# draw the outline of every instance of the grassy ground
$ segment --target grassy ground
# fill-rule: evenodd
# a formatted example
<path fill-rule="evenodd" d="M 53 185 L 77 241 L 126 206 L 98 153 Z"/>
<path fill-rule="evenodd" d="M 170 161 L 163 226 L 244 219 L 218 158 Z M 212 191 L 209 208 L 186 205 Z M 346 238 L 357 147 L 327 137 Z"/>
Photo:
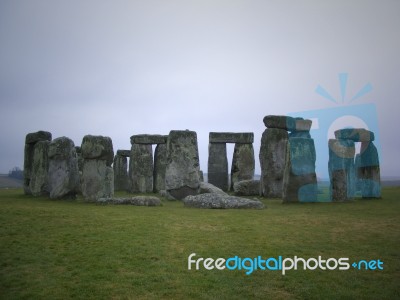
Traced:
<path fill-rule="evenodd" d="M 181 202 L 164 202 L 162 207 L 103 206 L 75 201 L 59 201 L 23 196 L 21 190 L 0 190 L 0 297 L 4 299 L 66 299 L 70 298 L 93 299 L 240 299 L 257 298 L 280 299 L 400 299 L 400 293 L 400 198 L 400 188 L 385 188 L 381 200 L 358 200 L 352 203 L 340 204 L 329 203 L 284 205 L 278 200 L 262 200 L 268 207 L 264 210 L 207 210 L 184 208 Z M 226 258 L 237 255 L 243 257 L 292 257 L 297 256 L 305 258 L 315 257 L 332 258 L 348 257 L 351 261 L 378 259 L 384 261 L 384 270 L 357 270 L 352 267 L 348 271 L 296 270 L 288 271 L 284 277 L 280 271 L 255 271 L 250 275 L 246 275 L 244 270 L 188 270 L 187 263 L 188 256 L 195 251 L 197 257 Z"/>

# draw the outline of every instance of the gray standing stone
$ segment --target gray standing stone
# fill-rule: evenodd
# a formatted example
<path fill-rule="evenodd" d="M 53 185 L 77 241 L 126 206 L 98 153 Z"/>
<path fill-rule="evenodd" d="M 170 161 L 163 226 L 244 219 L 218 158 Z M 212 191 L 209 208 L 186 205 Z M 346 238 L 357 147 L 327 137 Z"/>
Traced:
<path fill-rule="evenodd" d="M 288 143 L 286 163 L 283 187 L 283 202 L 315 202 L 317 199 L 317 180 L 315 170 L 316 155 L 314 141 L 313 139 L 305 138 L 290 138 Z"/>
<path fill-rule="evenodd" d="M 51 132 L 41 131 L 37 131 L 39 132 L 28 133 L 25 138 L 24 159 L 24 193 L 28 195 L 32 193 L 30 189 L 30 184 L 32 173 L 33 160 L 34 152 L 34 147 L 37 142 L 44 141 L 51 141 L 52 137 Z"/>
<path fill-rule="evenodd" d="M 82 193 L 86 201 L 93 202 L 100 198 L 111 198 L 114 194 L 114 172 L 111 166 L 113 162 L 114 156 L 113 146 L 111 138 L 103 136 L 97 136 L 87 135 L 83 138 L 81 147 L 84 160 L 82 175 Z"/>
<path fill-rule="evenodd" d="M 242 196 L 255 196 L 260 194 L 260 180 L 243 180 L 245 181 L 240 181 L 234 184 L 233 190 L 234 190 L 235 195 Z"/>
<path fill-rule="evenodd" d="M 48 177 L 48 181 L 50 197 L 54 199 L 59 198 L 74 198 L 79 190 L 80 179 L 79 176 L 78 164 L 75 146 L 72 140 L 66 137 L 55 138 L 50 144 L 48 151 L 49 164 Z"/>
<path fill-rule="evenodd" d="M 267 128 L 262 135 L 260 151 L 259 156 L 261 168 L 261 178 L 260 182 L 261 188 L 260 192 L 264 197 L 273 198 L 282 198 L 283 188 L 283 183 L 285 168 L 287 164 L 286 160 L 287 158 L 286 154 L 288 145 L 288 134 L 286 130 L 274 128 Z"/>
<path fill-rule="evenodd" d="M 131 193 L 149 193 L 153 192 L 153 159 L 152 144 L 132 144 L 130 162 L 129 170 L 130 184 Z"/>
<path fill-rule="evenodd" d="M 329 157 L 328 168 L 330 176 L 331 186 L 330 186 L 332 202 L 340 202 L 348 200 L 354 197 L 355 189 L 355 181 L 353 177 L 355 176 L 354 167 L 355 146 L 353 141 L 349 140 L 340 140 L 330 139 L 328 143 L 329 149 Z M 343 175 L 343 179 L 339 177 Z"/>
<path fill-rule="evenodd" d="M 357 170 L 359 178 L 361 182 L 361 193 L 363 198 L 381 198 L 381 189 L 380 168 L 378 152 L 373 142 L 362 142 L 361 146 L 360 155 L 360 165 L 358 170 Z"/>
<path fill-rule="evenodd" d="M 153 186 L 153 192 L 157 193 L 163 190 L 165 190 L 165 178 L 167 162 L 167 145 L 165 144 L 158 144 L 155 149 L 154 162 L 154 166 L 153 175 L 154 179 Z"/>
<path fill-rule="evenodd" d="M 166 178 L 165 183 L 167 192 L 176 199 L 182 199 L 187 196 L 197 194 L 200 182 L 199 174 L 200 176 L 197 136 L 196 132 L 187 130 L 185 131 L 180 131 L 172 130 L 169 135 L 167 145 L 167 157 Z"/>
<path fill-rule="evenodd" d="M 48 150 L 50 141 L 40 141 L 35 144 L 34 149 L 32 172 L 33 176 L 31 176 L 30 184 L 29 188 L 32 193 L 32 195 L 36 196 L 40 196 L 49 195 L 48 178 L 49 161 L 48 156 Z"/>
<path fill-rule="evenodd" d="M 255 170 L 255 162 L 253 144 L 242 144 L 236 143 L 234 149 L 231 171 L 231 191 L 235 183 L 244 180 L 249 180 L 253 179 Z"/>
<path fill-rule="evenodd" d="M 83 160 L 81 148 L 82 147 L 76 146 L 75 147 L 77 155 L 78 163 L 78 168 L 81 173 L 83 169 L 84 158 Z"/>
<path fill-rule="evenodd" d="M 226 143 L 209 143 L 209 149 L 208 147 L 209 152 L 208 161 L 208 182 L 216 186 L 224 191 L 228 191 L 229 187 L 228 186 L 228 165 Z"/>
<path fill-rule="evenodd" d="M 127 157 L 118 154 L 118 150 L 116 156 L 115 154 L 113 166 L 114 174 L 114 190 L 117 191 L 127 191 L 129 186 L 128 166 L 127 161 Z"/>
<path fill-rule="evenodd" d="M 359 174 L 359 170 L 361 166 L 361 156 L 360 154 L 356 154 L 355 159 L 355 164 L 354 162 L 355 168 L 355 182 L 356 180 L 355 187 L 355 191 L 358 192 L 356 193 L 361 192 L 362 181 L 361 180 L 362 174 Z"/>

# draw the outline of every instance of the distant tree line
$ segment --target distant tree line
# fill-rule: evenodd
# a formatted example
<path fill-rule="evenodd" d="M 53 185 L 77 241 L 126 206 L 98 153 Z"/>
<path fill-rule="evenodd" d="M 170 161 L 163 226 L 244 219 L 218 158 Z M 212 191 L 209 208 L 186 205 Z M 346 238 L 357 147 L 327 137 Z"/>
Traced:
<path fill-rule="evenodd" d="M 14 167 L 13 169 L 9 171 L 8 177 L 14 178 L 17 179 L 21 179 L 22 181 L 23 177 L 23 170 L 22 170 L 18 167 Z"/>

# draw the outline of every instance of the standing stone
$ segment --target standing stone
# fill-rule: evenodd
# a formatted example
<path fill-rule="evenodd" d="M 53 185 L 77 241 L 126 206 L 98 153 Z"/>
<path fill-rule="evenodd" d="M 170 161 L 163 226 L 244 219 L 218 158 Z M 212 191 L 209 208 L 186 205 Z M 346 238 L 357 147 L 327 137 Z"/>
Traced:
<path fill-rule="evenodd" d="M 130 184 L 131 193 L 149 193 L 153 192 L 153 158 L 152 145 L 144 144 L 132 144 L 130 162 L 129 170 Z"/>
<path fill-rule="evenodd" d="M 208 170 L 208 182 L 221 189 L 224 191 L 228 191 L 228 165 L 226 143 L 209 143 Z"/>
<path fill-rule="evenodd" d="M 48 170 L 49 166 L 48 157 L 48 150 L 50 141 L 40 141 L 36 143 L 34 147 L 34 151 L 32 169 L 32 174 L 29 187 L 32 195 L 36 196 L 40 196 L 49 195 L 48 178 Z"/>
<path fill-rule="evenodd" d="M 74 198 L 76 195 L 79 188 L 80 181 L 79 176 L 78 163 L 75 146 L 72 140 L 66 137 L 55 138 L 49 145 L 48 154 L 49 162 L 48 181 L 50 196 L 51 199 L 62 198 Z"/>
<path fill-rule="evenodd" d="M 167 144 L 158 144 L 155 149 L 154 162 L 154 166 L 153 175 L 154 179 L 153 186 L 153 192 L 157 193 L 163 190 L 165 190 L 165 178 L 167 163 Z"/>
<path fill-rule="evenodd" d="M 288 143 L 285 172 L 283 186 L 283 202 L 315 202 L 317 199 L 317 180 L 315 170 L 316 155 L 314 141 L 313 139 L 305 138 L 290 138 Z"/>
<path fill-rule="evenodd" d="M 361 166 L 361 156 L 358 152 L 355 157 L 355 164 L 354 162 L 355 168 L 355 189 L 356 193 L 362 192 L 361 191 L 361 187 L 362 183 L 361 178 L 359 172 L 359 170 Z"/>
<path fill-rule="evenodd" d="M 189 195 L 194 195 L 198 193 L 200 182 L 200 176 L 199 161 L 197 137 L 196 132 L 187 130 L 185 131 L 178 131 L 172 130 L 169 135 L 167 145 L 167 162 L 165 184 L 165 188 L 170 195 L 176 199 L 182 199 Z"/>
<path fill-rule="evenodd" d="M 115 154 L 113 166 L 114 174 L 114 190 L 117 191 L 127 191 L 128 189 L 129 178 L 128 174 L 128 170 L 127 157 L 118 154 L 118 151 L 116 156 Z"/>
<path fill-rule="evenodd" d="M 84 160 L 82 175 L 82 193 L 86 201 L 95 201 L 101 198 L 111 198 L 114 194 L 114 174 L 113 169 L 111 166 L 114 156 L 113 146 L 111 138 L 102 136 L 85 135 L 82 141 L 81 149 Z"/>
<path fill-rule="evenodd" d="M 380 198 L 381 196 L 380 166 L 379 161 L 378 151 L 373 142 L 362 142 L 361 146 L 360 155 L 360 165 L 357 171 L 359 178 L 361 182 L 361 193 L 363 198 Z"/>
<path fill-rule="evenodd" d="M 351 168 L 354 168 L 354 164 L 355 146 L 353 141 L 349 140 L 342 140 L 330 139 L 328 144 L 329 146 L 329 157 L 328 168 L 330 176 L 331 186 L 330 184 L 331 195 L 332 201 L 337 202 L 346 201 L 354 195 L 354 181 L 352 177 L 354 173 Z"/>
<path fill-rule="evenodd" d="M 231 171 L 231 185 L 230 189 L 232 190 L 235 183 L 240 181 L 253 179 L 255 170 L 255 162 L 253 144 L 244 144 L 236 143 L 234 149 Z"/>
<path fill-rule="evenodd" d="M 44 141 L 52 141 L 52 136 L 50 132 L 42 131 L 36 132 L 27 134 L 25 139 L 24 160 L 24 194 L 32 194 L 30 187 L 30 183 L 32 175 L 32 171 L 34 152 L 34 147 L 37 142 Z"/>
<path fill-rule="evenodd" d="M 282 198 L 283 188 L 283 183 L 285 168 L 287 164 L 286 159 L 286 155 L 288 144 L 288 134 L 285 129 L 269 128 L 264 131 L 262 136 L 259 156 L 261 168 L 260 192 L 264 197 L 275 198 Z"/>

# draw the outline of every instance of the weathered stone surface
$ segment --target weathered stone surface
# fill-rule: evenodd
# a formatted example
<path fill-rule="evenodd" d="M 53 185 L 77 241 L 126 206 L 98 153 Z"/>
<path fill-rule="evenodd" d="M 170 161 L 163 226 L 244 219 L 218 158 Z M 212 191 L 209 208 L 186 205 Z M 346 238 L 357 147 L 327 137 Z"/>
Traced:
<path fill-rule="evenodd" d="M 269 128 L 274 128 L 283 129 L 288 131 L 292 131 L 296 129 L 296 119 L 292 117 L 286 116 L 269 115 L 264 117 L 263 121 L 266 127 Z"/>
<path fill-rule="evenodd" d="M 204 182 L 204 174 L 202 170 L 199 171 L 199 176 L 200 182 Z"/>
<path fill-rule="evenodd" d="M 210 132 L 209 135 L 209 142 L 212 143 L 237 143 L 252 144 L 254 141 L 254 133 L 250 132 L 237 133 L 227 132 Z"/>
<path fill-rule="evenodd" d="M 283 186 L 283 202 L 313 202 L 317 201 L 317 180 L 315 170 L 316 155 L 314 141 L 313 139 L 303 138 L 290 138 L 288 143 L 287 154 Z"/>
<path fill-rule="evenodd" d="M 357 192 L 361 192 L 362 181 L 359 179 L 361 179 L 362 175 L 358 173 L 361 166 L 361 156 L 360 154 L 356 154 L 355 159 L 354 166 L 355 164 L 355 182 L 356 180 L 355 187 L 355 191 Z M 359 176 L 361 175 L 361 177 Z"/>
<path fill-rule="evenodd" d="M 259 156 L 261 169 L 260 190 L 261 194 L 265 197 L 272 198 L 282 198 L 284 173 L 286 165 L 286 155 L 288 144 L 288 133 L 286 130 L 274 128 L 267 128 L 262 135 L 260 151 Z"/>
<path fill-rule="evenodd" d="M 41 141 L 37 142 L 34 146 L 34 151 L 32 168 L 32 172 L 33 176 L 31 178 L 29 187 L 32 195 L 37 196 L 49 195 L 48 178 L 49 159 L 48 158 L 48 150 L 50 141 Z"/>
<path fill-rule="evenodd" d="M 378 152 L 376 146 L 371 142 L 364 142 L 361 144 L 360 157 L 360 165 L 357 171 L 359 178 L 361 182 L 361 193 L 363 198 L 381 198 L 381 189 L 380 168 Z"/>
<path fill-rule="evenodd" d="M 111 166 L 113 162 L 114 156 L 113 146 L 111 138 L 103 136 L 86 135 L 83 139 L 81 147 L 82 153 L 82 157 L 85 159 L 91 159 L 104 160 L 107 162 L 107 166 Z"/>
<path fill-rule="evenodd" d="M 128 158 L 128 156 L 129 158 L 131 154 L 131 150 L 117 150 L 116 156 L 117 155 Z"/>
<path fill-rule="evenodd" d="M 375 137 L 374 138 L 374 133 L 365 129 L 361 128 L 345 128 L 347 129 L 342 129 L 335 131 L 335 135 L 336 139 L 353 140 L 351 141 L 358 142 L 365 142 L 374 141 Z"/>
<path fill-rule="evenodd" d="M 243 180 L 245 181 L 240 181 L 235 183 L 233 188 L 235 195 L 242 196 L 253 196 L 260 195 L 260 180 Z"/>
<path fill-rule="evenodd" d="M 124 198 L 99 198 L 96 202 L 100 204 L 106 204 L 123 205 L 146 206 L 161 206 L 162 204 L 159 198 L 152 196 L 134 196 L 136 197 Z"/>
<path fill-rule="evenodd" d="M 85 159 L 83 168 L 82 177 L 82 193 L 86 201 L 93 202 L 100 198 L 112 198 L 114 194 L 114 173 L 112 168 L 108 166 L 106 160 L 90 159 Z"/>
<path fill-rule="evenodd" d="M 123 156 L 117 154 L 114 158 L 113 168 L 114 172 L 114 190 L 117 191 L 127 191 L 129 187 L 129 181 L 128 170 L 127 157 Z"/>
<path fill-rule="evenodd" d="M 263 203 L 257 200 L 253 200 L 232 196 L 213 193 L 204 193 L 206 194 L 194 195 L 189 195 L 183 199 L 184 205 L 187 207 L 201 208 L 216 209 L 231 209 L 235 208 L 237 209 L 242 208 L 259 209 L 263 209 L 264 207 Z"/>
<path fill-rule="evenodd" d="M 49 145 L 48 154 L 49 161 L 48 178 L 48 182 L 50 197 L 54 199 L 59 198 L 74 198 L 79 189 L 80 180 L 79 176 L 78 163 L 75 146 L 72 140 L 66 137 L 55 138 Z"/>
<path fill-rule="evenodd" d="M 200 185 L 199 190 L 199 194 L 210 193 L 215 193 L 224 195 L 228 195 L 223 190 L 214 185 L 210 183 L 201 182 Z"/>
<path fill-rule="evenodd" d="M 294 131 L 290 133 L 289 134 L 289 138 L 295 137 L 304 138 L 311 138 L 311 136 L 310 132 L 306 131 Z"/>
<path fill-rule="evenodd" d="M 253 179 L 255 170 L 255 162 L 253 144 L 235 144 L 232 162 L 231 173 L 231 190 L 233 190 L 233 185 L 237 182 L 244 180 L 248 180 Z"/>
<path fill-rule="evenodd" d="M 165 185 L 166 183 L 166 189 L 171 196 L 177 199 L 182 199 L 188 195 L 192 195 L 197 194 L 200 182 L 199 173 L 199 160 L 197 138 L 196 132 L 185 130 L 187 131 L 176 131 L 174 130 L 170 132 L 167 144 L 167 164 Z"/>
<path fill-rule="evenodd" d="M 153 192 L 153 158 L 152 145 L 148 144 L 133 144 L 131 150 L 130 164 L 129 168 L 130 188 L 132 193 L 149 193 Z"/>
<path fill-rule="evenodd" d="M 355 146 L 353 141 L 349 140 L 340 140 L 330 139 L 328 143 L 329 147 L 329 157 L 328 168 L 330 176 L 331 184 L 331 195 L 332 201 L 337 202 L 344 201 L 353 198 L 355 194 L 355 169 L 354 164 Z M 346 194 L 346 199 L 344 199 L 343 190 Z M 345 181 L 345 187 L 343 187 L 343 181 Z M 340 176 L 345 176 L 345 178 L 340 178 Z M 341 172 L 342 169 L 345 172 Z"/>
<path fill-rule="evenodd" d="M 216 186 L 224 191 L 228 191 L 229 188 L 228 183 L 228 165 L 226 145 L 225 143 L 210 143 L 208 148 L 209 152 L 208 161 L 208 182 Z"/>
<path fill-rule="evenodd" d="M 294 132 L 309 132 L 311 128 L 312 124 L 312 120 L 299 118 L 295 118 L 295 128 L 291 131 Z"/>
<path fill-rule="evenodd" d="M 44 131 L 39 131 L 32 133 L 28 133 L 26 136 L 25 143 L 28 144 L 34 144 L 40 141 L 51 141 L 52 139 L 52 135 L 50 132 Z"/>
<path fill-rule="evenodd" d="M 155 149 L 154 161 L 153 180 L 153 192 L 157 193 L 158 192 L 162 190 L 165 190 L 165 178 L 167 162 L 167 145 L 165 144 L 158 144 Z"/>
<path fill-rule="evenodd" d="M 139 135 L 135 135 L 131 136 L 131 144 L 148 144 L 146 145 L 155 144 L 163 144 L 167 143 L 167 140 L 168 136 L 166 135 L 155 135 L 145 134 L 141 134 Z"/>

